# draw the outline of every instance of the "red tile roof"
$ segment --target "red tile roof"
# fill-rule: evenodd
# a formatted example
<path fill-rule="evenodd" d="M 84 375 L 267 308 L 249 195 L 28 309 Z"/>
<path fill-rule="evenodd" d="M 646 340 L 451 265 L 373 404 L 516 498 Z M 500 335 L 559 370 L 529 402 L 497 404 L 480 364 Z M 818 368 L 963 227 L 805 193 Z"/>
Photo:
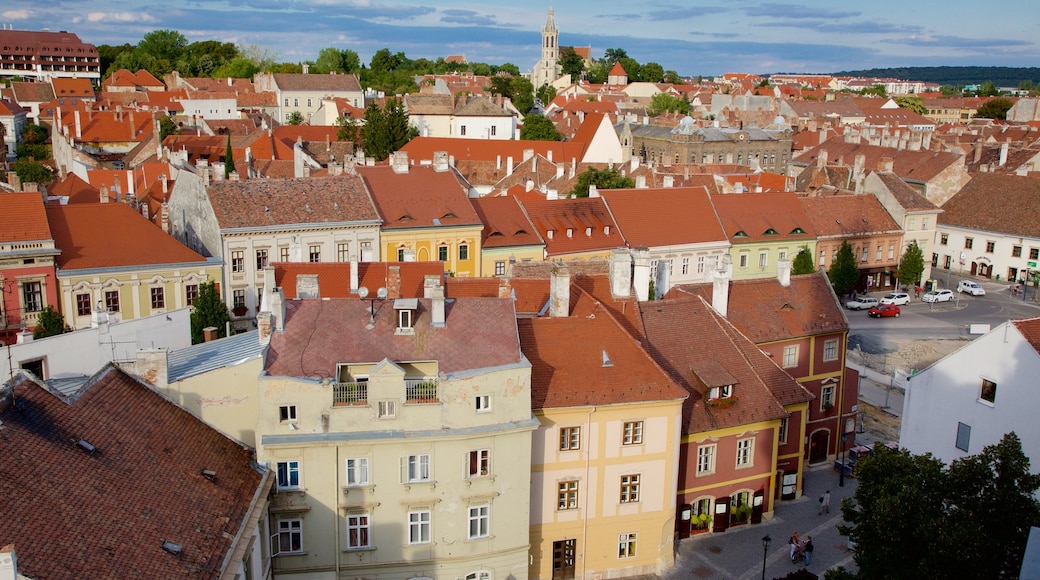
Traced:
<path fill-rule="evenodd" d="M 725 234 L 734 243 L 759 242 L 782 240 L 801 241 L 810 241 L 816 238 L 816 232 L 797 195 L 791 191 L 786 193 L 755 193 L 720 195 L 712 196 L 712 201 L 725 229 Z"/>
<path fill-rule="evenodd" d="M 0 538 L 16 545 L 19 573 L 34 578 L 219 578 L 223 562 L 249 511 L 252 499 L 265 480 L 252 465 L 252 453 L 117 368 L 109 366 L 102 370 L 71 400 L 28 380 L 19 380 L 14 392 L 17 403 L 0 412 L 3 429 L 0 445 L 5 467 L 0 483 Z M 183 550 L 179 557 L 163 552 L 163 541 L 177 543 Z M 77 446 L 77 440 L 91 444 L 94 450 L 90 453 Z M 218 474 L 212 482 L 202 476 L 203 469 Z"/>
<path fill-rule="evenodd" d="M 444 266 L 442 262 L 358 262 L 359 286 L 365 286 L 374 293 L 377 288 L 390 287 L 389 276 L 390 267 L 399 268 L 400 275 L 399 294 L 391 297 L 423 298 L 425 276 L 437 276 L 443 285 L 444 273 Z M 276 262 L 271 264 L 275 272 L 275 284 L 281 287 L 286 298 L 297 298 L 296 280 L 299 274 L 314 274 L 318 276 L 319 290 L 322 297 L 341 298 L 350 298 L 350 262 L 327 263 L 295 262 Z"/>
<path fill-rule="evenodd" d="M 537 245 L 544 245 L 544 241 L 539 236 L 536 228 L 515 198 L 510 196 L 496 197 L 472 198 L 470 201 L 484 225 L 482 236 L 482 248 L 494 248 Z"/>
<path fill-rule="evenodd" d="M 400 150 L 407 152 L 410 158 L 419 161 L 433 159 L 434 152 L 446 152 L 458 162 L 469 160 L 495 161 L 500 159 L 503 164 L 511 157 L 514 164 L 523 162 L 525 150 L 531 150 L 535 154 L 560 162 L 581 161 L 588 143 L 572 142 L 518 140 L 478 140 L 458 138 L 415 137 Z"/>
<path fill-rule="evenodd" d="M 624 246 L 625 241 L 602 198 L 577 198 L 537 201 L 522 201 L 523 206 L 546 244 L 546 253 L 548 257 L 605 251 Z"/>
<path fill-rule="evenodd" d="M 943 212 L 938 218 L 939 224 L 967 228 L 983 232 L 992 232 L 1017 237 L 1040 238 L 1040 178 L 988 173 L 978 173 L 963 188 L 942 206 Z"/>
<path fill-rule="evenodd" d="M 1040 318 L 1033 318 L 1029 319 L 1010 321 L 1023 336 L 1037 354 L 1040 354 Z"/>
<path fill-rule="evenodd" d="M 280 91 L 354 91 L 358 92 L 362 91 L 357 75 L 351 74 L 309 74 L 275 73 L 271 76 Z"/>
<path fill-rule="evenodd" d="M 629 245 L 655 247 L 713 242 L 725 242 L 727 238 L 708 194 L 704 187 L 678 188 L 600 190 L 600 194 L 605 201 L 623 236 Z"/>
<path fill-rule="evenodd" d="M 94 89 L 89 79 L 83 78 L 69 78 L 55 77 L 50 80 L 53 87 L 53 95 L 58 98 L 75 97 L 90 100 L 95 100 L 95 94 Z"/>
<path fill-rule="evenodd" d="M 341 224 L 363 222 L 378 223 L 379 216 L 364 184 L 358 176 L 345 174 L 341 176 L 288 179 L 259 179 L 240 181 L 223 181 L 212 183 L 206 190 L 221 229 L 244 228 L 260 228 L 279 225 L 320 224 Z"/>
<path fill-rule="evenodd" d="M 445 304 L 445 327 L 431 327 L 431 299 L 418 299 L 419 310 L 414 320 L 414 335 L 395 335 L 396 314 L 392 300 L 377 306 L 374 325 L 369 329 L 370 303 L 358 298 L 332 299 L 326 300 L 290 300 L 286 302 L 285 331 L 272 334 L 265 371 L 272 376 L 329 378 L 336 376 L 337 365 L 347 362 L 377 362 L 387 358 L 393 361 L 438 360 L 440 372 L 450 373 L 522 363 L 515 322 L 515 314 L 511 299 L 487 298 L 457 298 Z M 421 335 L 421 348 L 416 348 Z"/>
<path fill-rule="evenodd" d="M 383 220 L 383 229 L 398 229 L 465 226 L 469 225 L 478 226 L 483 225 L 456 175 L 452 170 L 439 172 L 428 166 L 409 166 L 407 173 L 397 173 L 389 166 L 358 167 L 357 172 L 363 178 Z"/>
<path fill-rule="evenodd" d="M 94 186 L 73 173 L 69 173 L 66 178 L 51 185 L 49 189 L 49 194 L 53 196 L 68 197 L 68 204 L 89 203 L 97 203 L 100 198 L 99 187 Z"/>
<path fill-rule="evenodd" d="M 4 243 L 10 243 L 51 240 L 52 236 L 45 211 L 42 195 L 38 192 L 0 193 L 0 240 Z"/>
<path fill-rule="evenodd" d="M 67 270 L 129 266 L 150 266 L 170 264 L 193 263 L 206 264 L 206 258 L 182 245 L 124 203 L 86 203 L 67 206 L 46 206 L 47 217 L 57 247 L 62 251 L 56 260 L 60 269 Z"/>
<path fill-rule="evenodd" d="M 823 197 L 799 198 L 818 237 L 827 238 L 884 234 L 903 231 L 872 193 L 862 195 L 839 195 Z"/>

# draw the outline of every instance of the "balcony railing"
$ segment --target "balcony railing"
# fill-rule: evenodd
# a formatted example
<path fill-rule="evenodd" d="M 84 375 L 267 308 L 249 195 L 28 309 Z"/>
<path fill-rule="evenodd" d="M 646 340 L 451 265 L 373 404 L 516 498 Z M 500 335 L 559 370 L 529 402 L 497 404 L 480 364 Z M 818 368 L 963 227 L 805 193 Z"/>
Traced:
<path fill-rule="evenodd" d="M 367 389 L 367 382 L 336 382 L 333 387 L 333 407 L 346 406 L 362 406 L 368 404 Z"/>
<path fill-rule="evenodd" d="M 406 379 L 406 403 L 413 403 L 426 404 L 439 403 L 438 394 L 438 385 L 436 379 Z"/>

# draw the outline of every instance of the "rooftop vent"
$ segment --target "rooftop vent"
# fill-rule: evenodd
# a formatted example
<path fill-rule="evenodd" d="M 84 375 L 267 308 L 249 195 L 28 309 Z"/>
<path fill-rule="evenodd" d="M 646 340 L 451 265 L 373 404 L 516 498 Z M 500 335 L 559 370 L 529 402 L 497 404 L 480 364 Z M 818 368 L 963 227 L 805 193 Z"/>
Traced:
<path fill-rule="evenodd" d="M 183 547 L 179 544 L 169 541 L 164 541 L 162 545 L 162 549 L 168 553 L 174 555 L 181 555 L 183 551 Z"/>
<path fill-rule="evenodd" d="M 215 480 L 217 475 L 216 471 L 207 469 L 201 471 L 202 476 L 211 481 Z"/>
<path fill-rule="evenodd" d="M 78 447 L 89 453 L 93 453 L 95 450 L 95 446 L 86 441 L 81 439 L 76 443 Z"/>

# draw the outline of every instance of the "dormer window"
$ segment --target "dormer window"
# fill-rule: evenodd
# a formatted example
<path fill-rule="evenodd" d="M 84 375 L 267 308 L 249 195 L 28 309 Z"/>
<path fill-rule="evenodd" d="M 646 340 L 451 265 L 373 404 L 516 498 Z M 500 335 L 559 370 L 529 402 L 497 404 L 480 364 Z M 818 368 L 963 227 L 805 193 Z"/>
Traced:
<path fill-rule="evenodd" d="M 733 385 L 726 385 L 719 387 L 712 387 L 709 391 L 709 400 L 729 399 L 732 395 Z"/>
<path fill-rule="evenodd" d="M 397 315 L 397 326 L 395 330 L 395 334 L 414 334 L 414 317 L 418 307 L 418 301 L 414 298 L 409 299 L 397 299 L 394 303 L 394 309 Z"/>
<path fill-rule="evenodd" d="M 763 233 L 766 235 L 778 235 L 778 232 L 773 228 L 769 228 Z"/>
<path fill-rule="evenodd" d="M 794 235 L 798 235 L 807 233 L 802 229 L 803 228 L 797 227 L 792 230 L 791 234 Z"/>
<path fill-rule="evenodd" d="M 735 238 L 739 238 L 748 237 L 748 234 L 742 230 L 737 232 L 734 235 Z"/>

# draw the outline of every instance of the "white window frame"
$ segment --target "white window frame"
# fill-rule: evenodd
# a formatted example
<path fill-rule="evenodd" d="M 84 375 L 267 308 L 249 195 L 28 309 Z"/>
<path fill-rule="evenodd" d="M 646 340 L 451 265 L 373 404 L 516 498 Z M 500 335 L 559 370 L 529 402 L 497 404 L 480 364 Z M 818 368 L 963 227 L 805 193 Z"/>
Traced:
<path fill-rule="evenodd" d="M 759 252 L 759 268 L 766 268 L 768 265 L 768 252 Z"/>
<path fill-rule="evenodd" d="M 732 397 L 733 385 L 726 385 L 718 387 L 713 387 L 709 389 L 709 400 L 715 400 L 724 399 Z"/>
<path fill-rule="evenodd" d="M 479 539 L 485 539 L 490 537 L 490 504 L 481 504 L 468 507 L 468 539 L 472 540 Z"/>
<path fill-rule="evenodd" d="M 580 482 L 577 480 L 568 480 L 564 481 L 559 481 L 557 487 L 557 510 L 562 511 L 578 509 L 578 500 L 580 489 Z"/>
<path fill-rule="evenodd" d="M 432 536 L 432 512 L 428 509 L 416 509 L 408 512 L 409 539 L 408 540 L 409 545 L 413 545 L 430 544 Z"/>
<path fill-rule="evenodd" d="M 632 558 L 636 557 L 637 533 L 635 532 L 627 532 L 619 534 L 619 546 L 618 559 L 624 559 Z"/>
<path fill-rule="evenodd" d="M 781 444 L 786 444 L 788 435 L 789 421 L 787 417 L 780 418 L 780 424 L 779 428 L 778 439 Z"/>
<path fill-rule="evenodd" d="M 396 417 L 396 401 L 392 400 L 383 400 L 377 402 L 377 416 L 381 419 L 391 419 Z"/>
<path fill-rule="evenodd" d="M 798 365 L 799 345 L 790 345 L 784 347 L 782 360 L 783 368 L 790 368 L 797 367 Z"/>
<path fill-rule="evenodd" d="M 838 360 L 838 338 L 826 340 L 824 343 L 823 356 L 823 361 L 828 362 Z"/>
<path fill-rule="evenodd" d="M 827 405 L 834 406 L 835 386 L 833 385 L 827 385 L 822 387 L 821 391 L 820 406 L 821 411 L 826 410 L 824 409 Z"/>
<path fill-rule="evenodd" d="M 642 444 L 643 438 L 644 421 L 640 420 L 638 421 L 627 421 L 623 423 L 622 440 L 622 445 L 628 446 Z"/>
<path fill-rule="evenodd" d="M 370 514 L 366 513 L 357 513 L 355 514 L 347 514 L 346 519 L 346 526 L 347 550 L 362 550 L 371 548 L 371 521 Z"/>
<path fill-rule="evenodd" d="M 272 556 L 296 554 L 304 554 L 302 525 L 303 520 L 299 518 L 277 520 L 275 531 L 271 534 L 271 546 Z M 283 550 L 283 537 L 289 549 Z M 294 544 L 299 547 L 293 549 Z"/>
<path fill-rule="evenodd" d="M 705 475 L 710 475 L 715 473 L 716 462 L 715 459 L 717 448 L 717 444 L 708 444 L 706 445 L 700 445 L 697 450 L 697 466 L 696 475 L 700 476 Z"/>
<path fill-rule="evenodd" d="M 745 269 L 748 267 L 749 259 L 749 253 L 743 252 L 739 254 L 738 263 L 740 269 Z"/>
<path fill-rule="evenodd" d="M 427 453 L 415 454 L 406 456 L 402 458 L 402 474 L 404 483 L 424 483 L 432 481 L 432 464 L 431 455 Z"/>
<path fill-rule="evenodd" d="M 483 394 L 475 396 L 475 408 L 476 412 L 481 413 L 491 412 L 491 394 Z"/>
<path fill-rule="evenodd" d="M 301 462 L 298 460 L 288 460 L 286 461 L 280 461 L 276 463 L 276 483 L 278 491 L 289 490 L 298 490 L 302 488 L 301 479 Z M 284 480 L 283 477 L 283 465 L 284 467 Z M 295 475 L 295 483 L 292 482 Z"/>
<path fill-rule="evenodd" d="M 241 273 L 245 272 L 244 250 L 231 250 L 231 269 L 232 273 Z"/>
<path fill-rule="evenodd" d="M 345 459 L 345 467 L 346 485 L 351 487 L 369 485 L 370 483 L 369 457 L 355 457 Z"/>
<path fill-rule="evenodd" d="M 640 474 L 625 474 L 620 477 L 619 503 L 638 503 L 640 499 Z"/>
<path fill-rule="evenodd" d="M 279 419 L 281 423 L 297 422 L 297 409 L 296 405 L 283 405 L 279 407 Z"/>
<path fill-rule="evenodd" d="M 736 467 L 741 468 L 753 466 L 754 448 L 754 438 L 745 438 L 737 441 L 736 458 Z"/>
<path fill-rule="evenodd" d="M 480 570 L 467 574 L 464 578 L 464 580 L 492 580 L 493 577 L 491 572 L 486 570 Z"/>
<path fill-rule="evenodd" d="M 689 257 L 681 257 L 681 272 L 683 276 L 688 275 L 689 271 L 690 261 Z"/>
<path fill-rule="evenodd" d="M 471 450 L 466 454 L 466 473 L 469 478 L 485 477 L 490 474 L 490 460 L 491 450 L 488 448 Z"/>
<path fill-rule="evenodd" d="M 698 256 L 697 259 L 696 272 L 699 274 L 703 274 L 705 270 L 706 260 L 706 256 Z"/>

